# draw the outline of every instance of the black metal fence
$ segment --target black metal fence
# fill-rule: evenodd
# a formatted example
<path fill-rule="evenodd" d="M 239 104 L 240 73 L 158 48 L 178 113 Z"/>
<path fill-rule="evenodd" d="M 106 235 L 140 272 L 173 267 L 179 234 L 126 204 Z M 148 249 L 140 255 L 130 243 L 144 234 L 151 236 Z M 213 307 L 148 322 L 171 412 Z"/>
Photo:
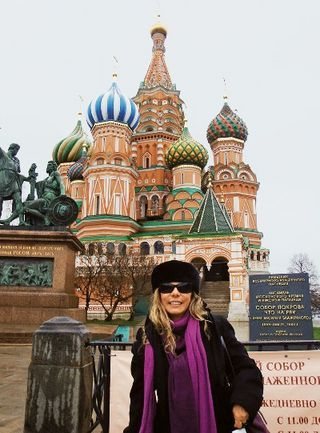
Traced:
<path fill-rule="evenodd" d="M 133 342 L 121 342 L 122 336 L 117 334 L 112 341 L 108 340 L 94 341 L 88 344 L 92 350 L 93 379 L 92 412 L 91 426 L 87 433 L 93 432 L 95 428 L 100 425 L 102 429 L 102 433 L 109 433 L 110 417 L 110 380 L 112 349 L 117 350 L 122 350 L 131 349 Z M 301 341 L 255 341 L 243 342 L 247 349 L 255 351 L 276 350 L 320 350 L 320 340 L 305 340 Z"/>

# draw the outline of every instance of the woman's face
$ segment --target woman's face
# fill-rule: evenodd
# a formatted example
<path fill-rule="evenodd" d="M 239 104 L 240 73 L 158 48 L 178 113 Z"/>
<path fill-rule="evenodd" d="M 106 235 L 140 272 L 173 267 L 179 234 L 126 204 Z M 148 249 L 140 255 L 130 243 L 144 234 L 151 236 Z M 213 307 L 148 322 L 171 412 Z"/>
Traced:
<path fill-rule="evenodd" d="M 177 287 L 174 287 L 173 291 L 169 293 L 160 293 L 160 299 L 162 304 L 170 319 L 175 320 L 181 318 L 185 313 L 188 309 L 191 301 L 192 294 L 191 292 L 187 293 L 180 293 Z"/>

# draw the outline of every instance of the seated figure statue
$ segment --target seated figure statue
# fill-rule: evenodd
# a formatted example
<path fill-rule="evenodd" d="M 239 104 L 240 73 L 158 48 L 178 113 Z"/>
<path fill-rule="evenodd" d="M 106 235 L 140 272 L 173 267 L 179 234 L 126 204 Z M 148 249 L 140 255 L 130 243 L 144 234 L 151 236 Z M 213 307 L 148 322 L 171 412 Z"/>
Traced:
<path fill-rule="evenodd" d="M 60 174 L 57 170 L 57 165 L 55 161 L 48 161 L 46 170 L 48 177 L 43 180 L 36 183 L 36 188 L 38 199 L 32 200 L 28 200 L 23 203 L 24 209 L 25 214 L 34 216 L 38 218 L 43 221 L 44 225 L 50 225 L 50 221 L 47 214 L 48 208 L 51 202 L 56 198 L 64 194 L 65 190 Z"/>

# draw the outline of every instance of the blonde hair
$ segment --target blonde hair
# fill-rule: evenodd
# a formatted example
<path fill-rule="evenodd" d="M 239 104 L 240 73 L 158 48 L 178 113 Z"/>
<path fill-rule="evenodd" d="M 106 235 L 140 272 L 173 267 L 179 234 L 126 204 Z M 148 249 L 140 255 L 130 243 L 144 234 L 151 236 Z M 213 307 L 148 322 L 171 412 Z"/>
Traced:
<path fill-rule="evenodd" d="M 161 301 L 160 294 L 157 288 L 151 299 L 151 305 L 149 313 L 149 317 L 158 333 L 163 337 L 165 351 L 168 352 L 175 353 L 176 345 L 175 337 L 172 330 L 171 323 L 170 319 Z M 196 320 L 205 322 L 205 331 L 207 334 L 207 327 L 206 320 L 207 312 L 204 307 L 202 298 L 194 292 L 192 292 L 191 299 L 189 306 L 189 311 L 191 316 Z"/>

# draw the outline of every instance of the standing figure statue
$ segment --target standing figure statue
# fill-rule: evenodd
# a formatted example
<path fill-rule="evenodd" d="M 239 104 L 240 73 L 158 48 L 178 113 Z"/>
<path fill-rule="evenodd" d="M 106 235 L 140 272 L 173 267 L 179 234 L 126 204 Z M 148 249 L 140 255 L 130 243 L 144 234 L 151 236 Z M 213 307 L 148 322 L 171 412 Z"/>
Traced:
<path fill-rule="evenodd" d="M 20 161 L 16 156 L 20 148 L 19 144 L 13 143 L 9 147 L 7 153 L 0 147 L 0 218 L 3 210 L 3 202 L 6 200 L 13 200 L 13 205 L 12 210 L 19 219 L 19 224 L 24 224 L 23 217 L 23 209 L 21 195 L 22 184 L 27 178 L 20 174 Z"/>

